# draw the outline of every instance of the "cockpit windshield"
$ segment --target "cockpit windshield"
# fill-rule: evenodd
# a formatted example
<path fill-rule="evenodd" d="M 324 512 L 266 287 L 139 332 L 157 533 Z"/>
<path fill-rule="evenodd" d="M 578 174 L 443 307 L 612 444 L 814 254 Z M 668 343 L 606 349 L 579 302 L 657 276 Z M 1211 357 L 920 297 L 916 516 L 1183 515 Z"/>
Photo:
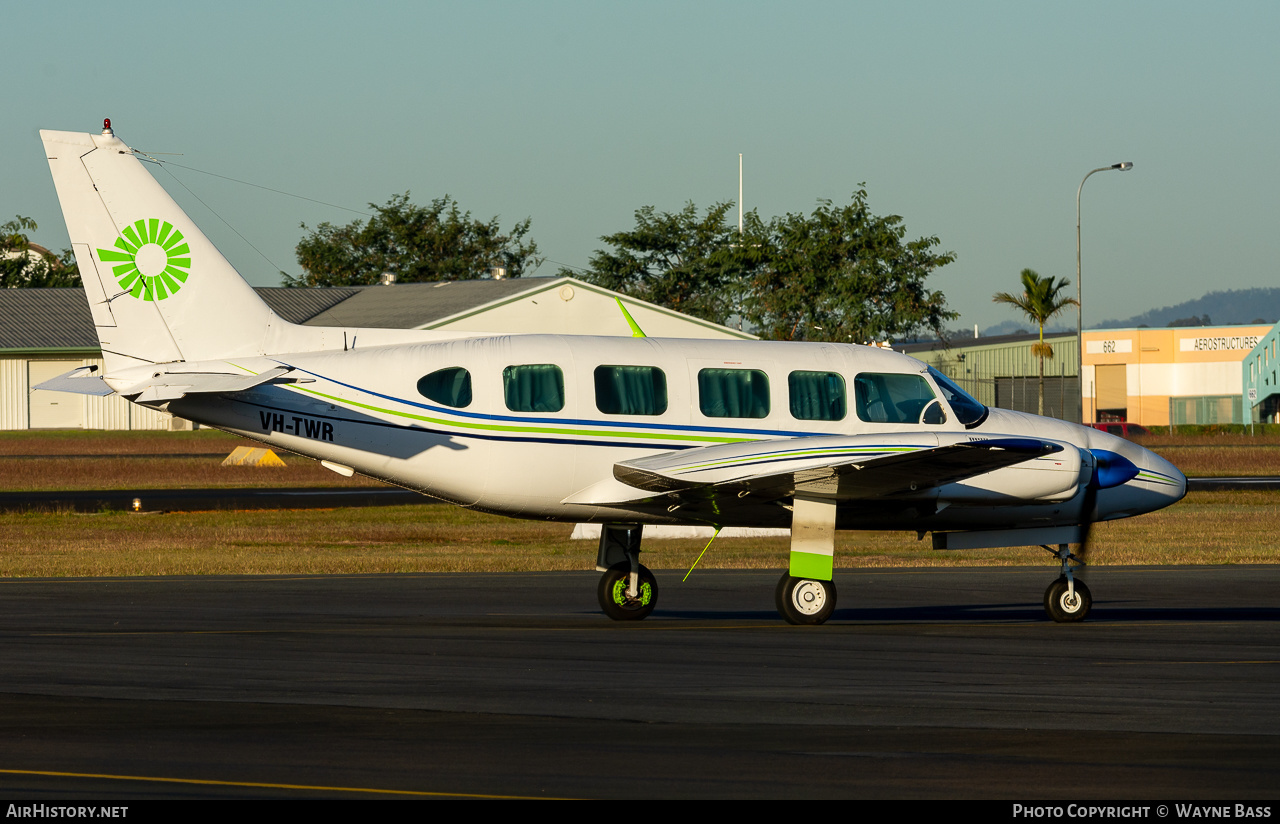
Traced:
<path fill-rule="evenodd" d="M 929 366 L 928 371 L 954 412 L 958 420 L 968 428 L 974 428 L 985 420 L 988 414 L 988 409 L 968 394 L 949 378 L 934 368 Z"/>

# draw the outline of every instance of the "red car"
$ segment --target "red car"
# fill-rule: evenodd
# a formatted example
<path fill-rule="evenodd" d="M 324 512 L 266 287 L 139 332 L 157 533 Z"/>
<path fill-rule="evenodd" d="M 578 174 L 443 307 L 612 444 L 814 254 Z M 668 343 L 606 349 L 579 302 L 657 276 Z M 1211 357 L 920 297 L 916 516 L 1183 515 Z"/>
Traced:
<path fill-rule="evenodd" d="M 1109 422 L 1107 423 L 1096 423 L 1090 424 L 1093 428 L 1128 439 L 1145 436 L 1150 434 L 1149 430 L 1142 426 L 1137 424 L 1125 422 Z"/>

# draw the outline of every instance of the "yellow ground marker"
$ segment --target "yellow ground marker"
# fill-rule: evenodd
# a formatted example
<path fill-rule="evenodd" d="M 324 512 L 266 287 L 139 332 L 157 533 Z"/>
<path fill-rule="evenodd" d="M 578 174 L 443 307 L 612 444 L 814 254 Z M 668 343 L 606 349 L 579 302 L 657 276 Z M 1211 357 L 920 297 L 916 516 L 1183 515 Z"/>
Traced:
<path fill-rule="evenodd" d="M 259 447 L 238 446 L 233 451 L 220 465 L 225 466 L 249 466 L 283 467 L 287 465 L 271 449 Z"/>

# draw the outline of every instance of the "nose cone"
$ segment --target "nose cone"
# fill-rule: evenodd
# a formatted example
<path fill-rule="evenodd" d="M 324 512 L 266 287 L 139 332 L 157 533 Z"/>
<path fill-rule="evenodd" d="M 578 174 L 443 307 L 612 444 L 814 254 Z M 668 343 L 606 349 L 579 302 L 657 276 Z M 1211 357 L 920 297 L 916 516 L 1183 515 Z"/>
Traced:
<path fill-rule="evenodd" d="M 1139 472 L 1134 481 L 1146 485 L 1148 489 L 1164 496 L 1168 500 L 1159 506 L 1166 506 L 1182 499 L 1186 493 L 1187 480 L 1184 474 L 1170 462 L 1150 451 L 1142 449 L 1144 461 L 1139 464 Z"/>
<path fill-rule="evenodd" d="M 1098 477 L 1101 487 L 1098 499 L 1098 516 L 1103 520 L 1127 517 L 1161 509 L 1182 499 L 1186 493 L 1186 478 L 1176 466 L 1158 455 L 1134 444 L 1125 442 L 1125 446 L 1115 450 L 1115 457 L 1121 460 L 1111 460 L 1107 466 L 1102 459 L 1098 461 Z M 1118 483 L 1108 488 L 1108 481 Z"/>

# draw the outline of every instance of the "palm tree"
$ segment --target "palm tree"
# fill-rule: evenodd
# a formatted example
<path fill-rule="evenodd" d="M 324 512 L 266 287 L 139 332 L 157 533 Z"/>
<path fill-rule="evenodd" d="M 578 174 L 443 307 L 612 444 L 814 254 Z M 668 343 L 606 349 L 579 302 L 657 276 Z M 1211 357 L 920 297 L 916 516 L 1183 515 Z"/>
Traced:
<path fill-rule="evenodd" d="M 1016 296 L 1005 292 L 997 293 L 993 298 L 994 302 L 1011 305 L 1019 309 L 1039 325 L 1039 342 L 1032 347 L 1032 354 L 1039 359 L 1039 393 L 1038 414 L 1044 415 L 1044 359 L 1053 357 L 1052 348 L 1044 342 L 1044 327 L 1046 322 L 1068 306 L 1077 305 L 1077 299 L 1059 295 L 1070 284 L 1068 279 L 1057 280 L 1053 277 L 1043 278 L 1032 269 L 1023 269 L 1020 276 L 1025 292 Z"/>

